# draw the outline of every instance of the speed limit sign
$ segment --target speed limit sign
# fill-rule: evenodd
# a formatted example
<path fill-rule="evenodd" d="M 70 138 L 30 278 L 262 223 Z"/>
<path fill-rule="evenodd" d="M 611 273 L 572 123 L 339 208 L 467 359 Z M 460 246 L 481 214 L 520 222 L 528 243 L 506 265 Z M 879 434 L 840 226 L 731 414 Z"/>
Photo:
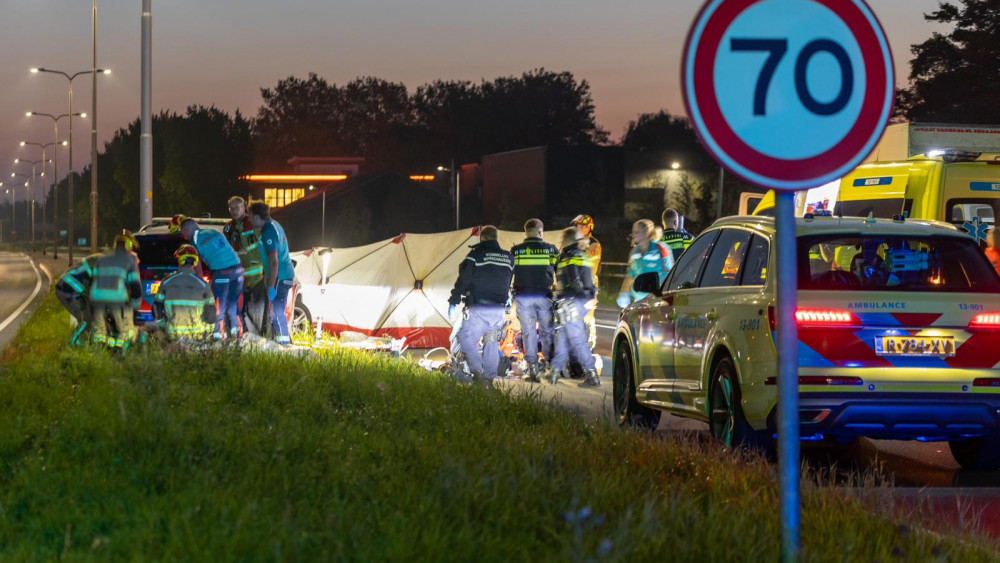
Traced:
<path fill-rule="evenodd" d="M 891 114 L 894 97 L 894 70 L 889 46 L 881 26 L 863 0 L 710 0 L 702 9 L 688 35 L 682 70 L 684 99 L 693 126 L 707 148 L 728 170 L 754 184 L 779 190 L 800 190 L 815 187 L 840 177 L 858 165 L 873 150 Z"/>

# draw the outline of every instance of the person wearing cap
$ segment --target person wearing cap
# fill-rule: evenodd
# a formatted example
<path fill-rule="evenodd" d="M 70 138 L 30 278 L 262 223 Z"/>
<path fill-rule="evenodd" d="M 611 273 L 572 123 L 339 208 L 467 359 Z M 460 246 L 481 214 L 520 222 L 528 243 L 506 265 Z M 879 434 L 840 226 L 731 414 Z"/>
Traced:
<path fill-rule="evenodd" d="M 670 249 L 672 254 L 673 262 L 676 263 L 682 253 L 692 244 L 695 237 L 680 226 L 680 215 L 675 209 L 666 208 L 661 216 L 661 220 L 663 228 L 663 233 L 659 240 Z"/>
<path fill-rule="evenodd" d="M 546 360 L 551 360 L 554 333 L 552 301 L 555 267 L 559 254 L 559 249 L 543 240 L 543 223 L 539 218 L 528 219 L 524 226 L 525 240 L 511 249 L 514 259 L 513 290 L 518 319 L 520 323 L 527 371 L 522 379 L 534 382 L 539 382 L 539 340 Z"/>
<path fill-rule="evenodd" d="M 268 308 L 268 293 L 263 281 L 263 263 L 258 247 L 259 239 L 246 211 L 246 202 L 242 197 L 234 196 L 228 200 L 228 207 L 232 220 L 223 227 L 223 231 L 230 244 L 237 253 L 244 269 L 244 283 L 241 316 L 244 330 L 253 334 L 260 335 L 266 334 L 269 323 Z"/>
<path fill-rule="evenodd" d="M 291 341 L 286 310 L 288 295 L 294 283 L 294 266 L 290 258 L 287 237 L 281 225 L 270 217 L 269 206 L 260 200 L 249 205 L 249 219 L 253 227 L 258 232 L 259 250 L 264 268 L 264 281 L 269 303 L 270 317 L 274 338 L 279 344 L 288 345 Z"/>
<path fill-rule="evenodd" d="M 197 273 L 195 269 L 199 264 L 200 258 L 195 247 L 189 244 L 182 244 L 174 254 L 178 262 L 179 269 L 161 282 L 154 301 L 153 311 L 159 327 L 167 338 L 172 341 L 184 338 L 199 340 L 206 340 L 212 337 L 217 317 L 215 299 L 209 286 Z"/>
<path fill-rule="evenodd" d="M 576 230 L 578 241 L 581 241 L 580 247 L 589 261 L 589 265 L 592 276 L 594 291 L 594 296 L 585 306 L 587 311 L 584 320 L 588 335 L 588 345 L 592 349 L 596 346 L 597 338 L 595 314 L 597 303 L 596 295 L 599 290 L 599 281 L 598 277 L 602 255 L 602 245 L 593 235 L 595 224 L 590 215 L 580 214 L 573 219 L 572 224 Z"/>
<path fill-rule="evenodd" d="M 97 260 L 92 270 L 92 279 L 88 293 L 90 317 L 94 321 L 93 328 L 92 343 L 104 345 L 118 352 L 124 352 L 138 337 L 134 316 L 141 303 L 142 291 L 138 270 L 138 261 L 135 254 L 136 244 L 134 237 L 126 230 L 114 238 L 112 253 Z"/>
<path fill-rule="evenodd" d="M 201 260 L 211 271 L 211 289 L 216 301 L 218 317 L 213 338 L 217 339 L 230 338 L 237 338 L 242 335 L 239 313 L 239 302 L 243 289 L 244 271 L 238 255 L 229 243 L 222 232 L 210 229 L 203 229 L 198 226 L 197 222 L 189 217 L 178 215 L 171 220 L 170 227 L 171 232 L 180 232 L 185 239 L 195 247 Z"/>

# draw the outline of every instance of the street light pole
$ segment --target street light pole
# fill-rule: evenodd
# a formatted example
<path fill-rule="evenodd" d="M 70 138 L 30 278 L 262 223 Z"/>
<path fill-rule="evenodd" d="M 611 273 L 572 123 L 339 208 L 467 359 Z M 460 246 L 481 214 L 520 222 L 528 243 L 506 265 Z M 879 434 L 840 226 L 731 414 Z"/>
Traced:
<path fill-rule="evenodd" d="M 26 174 L 15 172 L 11 172 L 10 177 L 15 178 L 20 177 L 25 179 L 24 186 L 26 190 L 26 197 L 25 220 L 24 227 L 26 232 L 29 229 L 29 225 L 33 230 L 33 225 L 31 225 L 30 214 L 28 207 L 30 198 L 30 181 L 31 177 Z M 12 188 L 12 205 L 16 205 L 16 184 Z M 25 234 L 23 238 L 24 242 L 24 246 L 27 250 L 27 234 Z"/>
<path fill-rule="evenodd" d="M 53 259 L 58 259 L 58 245 L 59 239 L 58 216 L 58 177 L 57 158 L 54 163 L 53 212 L 54 240 L 54 248 Z M 75 117 L 86 117 L 87 113 L 65 114 L 55 115 L 47 113 L 28 111 L 26 116 L 42 116 L 50 118 L 54 124 L 54 143 L 58 145 L 58 120 L 64 117 L 70 117 L 70 121 Z M 64 142 L 63 145 L 66 146 L 69 144 Z M 32 69 L 36 71 L 41 69 Z"/>
<path fill-rule="evenodd" d="M 69 121 L 69 152 L 68 195 L 68 242 L 69 262 L 71 266 L 73 262 L 74 227 L 74 186 L 73 163 L 72 116 Z M 32 68 L 30 72 L 35 73 L 39 72 L 57 74 L 66 78 L 69 84 L 68 94 L 69 104 L 69 110 L 68 115 L 73 116 L 73 80 L 79 76 L 99 72 L 105 74 L 110 74 L 110 70 L 102 69 L 90 69 L 78 72 L 71 75 L 65 72 L 56 70 L 41 68 Z"/>
<path fill-rule="evenodd" d="M 151 0 L 142 0 L 141 29 L 141 120 L 140 153 L 140 225 L 144 225 L 150 223 L 152 219 L 152 156 L 151 77 L 152 23 Z"/>
<path fill-rule="evenodd" d="M 23 160 L 19 158 L 15 159 L 14 163 L 17 164 L 21 162 L 30 163 L 32 167 L 30 193 L 30 201 L 31 209 L 30 214 L 32 245 L 32 252 L 37 252 L 36 235 L 36 220 L 37 190 L 37 165 L 42 163 L 43 167 L 41 176 L 44 177 L 44 150 L 42 160 Z M 21 143 L 22 147 L 25 143 Z"/>
<path fill-rule="evenodd" d="M 49 147 L 61 145 L 65 146 L 67 142 L 58 143 L 54 141 L 47 143 L 41 143 L 26 141 L 21 141 L 19 146 L 35 146 L 41 148 L 42 160 L 42 171 L 41 176 L 45 177 L 46 167 L 47 163 L 52 162 L 54 163 L 57 157 L 57 153 L 52 160 L 46 158 L 46 151 Z M 47 198 L 44 192 L 44 184 L 43 182 L 42 205 L 42 226 L 41 230 L 42 250 L 43 255 L 47 253 L 47 241 L 45 223 L 47 204 Z M 37 198 L 37 187 L 34 194 Z M 53 173 L 57 176 L 56 172 Z"/>
<path fill-rule="evenodd" d="M 90 231 L 91 245 L 91 252 L 97 252 L 97 234 L 98 190 L 97 186 L 98 178 L 97 168 L 98 164 L 97 159 L 97 70 L 97 0 L 93 0 L 92 32 L 93 40 L 92 94 L 91 129 L 91 182 L 90 203 L 91 227 Z"/>

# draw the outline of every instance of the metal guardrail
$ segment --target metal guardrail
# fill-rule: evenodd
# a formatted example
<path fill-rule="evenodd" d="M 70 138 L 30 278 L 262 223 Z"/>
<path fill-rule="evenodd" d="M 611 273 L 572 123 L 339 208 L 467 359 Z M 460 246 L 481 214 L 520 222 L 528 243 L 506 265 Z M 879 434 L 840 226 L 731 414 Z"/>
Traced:
<path fill-rule="evenodd" d="M 599 268 L 599 277 L 607 277 L 624 278 L 626 275 L 628 264 L 621 262 L 602 262 Z"/>

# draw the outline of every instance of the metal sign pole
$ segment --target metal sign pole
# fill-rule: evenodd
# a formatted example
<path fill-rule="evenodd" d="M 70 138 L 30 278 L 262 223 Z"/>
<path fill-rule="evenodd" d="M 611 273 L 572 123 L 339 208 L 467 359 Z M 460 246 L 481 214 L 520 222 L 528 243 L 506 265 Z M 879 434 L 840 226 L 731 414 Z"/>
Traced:
<path fill-rule="evenodd" d="M 782 527 L 782 562 L 799 561 L 801 516 L 799 478 L 800 451 L 798 377 L 798 339 L 795 315 L 797 300 L 796 228 L 794 205 L 795 192 L 776 192 L 776 290 L 778 382 L 778 440 L 780 499 L 780 508 Z"/>

